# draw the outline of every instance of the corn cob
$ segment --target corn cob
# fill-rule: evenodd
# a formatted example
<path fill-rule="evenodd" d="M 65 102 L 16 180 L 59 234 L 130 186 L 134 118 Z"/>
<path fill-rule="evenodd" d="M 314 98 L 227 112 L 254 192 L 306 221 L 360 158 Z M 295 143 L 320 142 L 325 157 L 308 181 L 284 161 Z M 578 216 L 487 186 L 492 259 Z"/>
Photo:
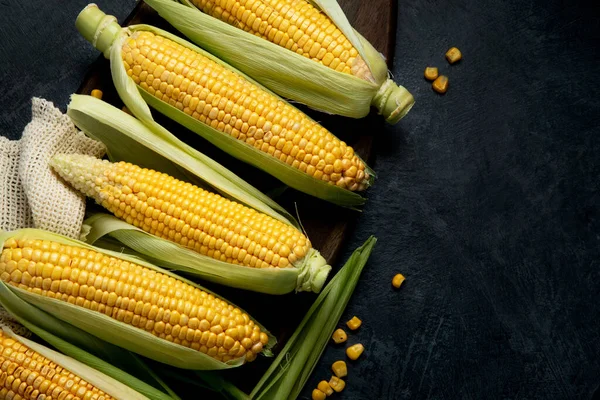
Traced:
<path fill-rule="evenodd" d="M 196 119 L 218 130 L 250 145 L 316 178 L 353 191 L 364 190 L 368 186 L 369 174 L 365 172 L 365 164 L 354 154 L 354 150 L 300 111 L 256 86 L 242 77 L 198 53 L 186 48 L 179 44 L 150 32 L 140 31 L 133 33 L 122 47 L 122 55 L 128 75 L 144 90 L 159 99 L 175 107 Z"/>
<path fill-rule="evenodd" d="M 310 240 L 295 228 L 254 210 L 188 183 L 176 179 L 171 176 L 124 162 L 113 163 L 84 155 L 57 155 L 51 162 L 52 167 L 69 183 L 123 220 L 149 233 L 172 241 L 206 256 L 225 262 L 258 268 L 300 266 L 312 250 Z"/>
<path fill-rule="evenodd" d="M 72 372 L 62 367 L 16 340 L 8 336 L 0 329 L 0 399 L 62 399 L 109 400 L 113 398 L 84 380 Z"/>
<path fill-rule="evenodd" d="M 144 93 L 174 107 L 188 116 L 273 158 L 313 178 L 353 192 L 365 190 L 370 184 L 371 176 L 365 163 L 356 155 L 351 147 L 297 109 L 244 77 L 194 50 L 167 38 L 146 30 L 122 30 L 129 38 L 117 42 L 122 44 L 120 52 L 126 72 Z M 93 12 L 104 14 L 100 11 L 87 8 L 78 19 L 78 25 L 86 38 L 90 39 L 99 50 L 107 52 L 112 44 L 111 35 L 116 35 L 117 23 L 105 27 L 100 23 L 100 31 L 81 28 L 89 19 L 97 18 Z M 93 41 L 88 34 L 100 38 Z"/>
<path fill-rule="evenodd" d="M 373 81 L 374 79 L 367 65 L 356 49 L 346 37 L 326 15 L 305 0 L 190 0 L 194 5 L 203 12 L 230 24 L 324 65 L 337 71 L 353 75 L 366 80 Z"/>
<path fill-rule="evenodd" d="M 0 279 L 9 284 L 34 294 L 63 301 L 107 316 L 122 323 L 144 330 L 157 337 L 182 346 L 196 350 L 223 362 L 244 357 L 246 361 L 252 361 L 268 342 L 268 335 L 241 310 L 210 294 L 182 281 L 145 267 L 88 249 L 45 240 L 10 238 L 5 241 L 0 256 Z"/>

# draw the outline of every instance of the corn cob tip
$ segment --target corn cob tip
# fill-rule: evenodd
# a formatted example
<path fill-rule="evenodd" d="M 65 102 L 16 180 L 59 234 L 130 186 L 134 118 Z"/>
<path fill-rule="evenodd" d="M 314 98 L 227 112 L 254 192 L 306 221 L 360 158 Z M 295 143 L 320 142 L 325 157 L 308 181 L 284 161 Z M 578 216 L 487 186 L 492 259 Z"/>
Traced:
<path fill-rule="evenodd" d="M 111 164 L 106 160 L 102 160 L 91 156 L 79 154 L 56 154 L 50 161 L 50 166 L 65 180 L 71 184 L 74 188 L 90 197 L 92 197 L 99 201 L 98 197 L 95 190 L 98 176 L 108 169 Z"/>
<path fill-rule="evenodd" d="M 373 99 L 372 103 L 384 117 L 388 123 L 395 124 L 398 122 L 410 111 L 414 104 L 414 98 L 408 90 L 402 86 L 399 86 L 389 78 L 381 87 Z"/>
<path fill-rule="evenodd" d="M 302 262 L 302 264 L 297 267 L 301 270 L 298 277 L 296 291 L 311 291 L 318 294 L 321 290 L 331 270 L 331 266 L 327 264 L 327 262 L 323 256 L 315 249 L 310 249 L 308 253 Z"/>
<path fill-rule="evenodd" d="M 106 15 L 96 4 L 90 3 L 81 11 L 76 20 L 75 25 L 80 34 L 96 48 L 103 53 L 106 58 L 109 58 L 110 47 L 117 36 L 121 29 L 115 17 L 110 15 Z"/>

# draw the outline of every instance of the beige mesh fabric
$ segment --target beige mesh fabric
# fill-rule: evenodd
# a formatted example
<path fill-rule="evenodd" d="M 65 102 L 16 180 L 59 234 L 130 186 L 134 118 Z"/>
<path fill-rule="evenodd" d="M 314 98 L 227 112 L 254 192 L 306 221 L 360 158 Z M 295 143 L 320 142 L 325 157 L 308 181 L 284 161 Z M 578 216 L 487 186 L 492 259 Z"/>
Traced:
<path fill-rule="evenodd" d="M 78 239 L 84 216 L 85 208 L 85 199 L 67 184 L 58 178 L 48 165 L 49 160 L 57 153 L 78 153 L 100 157 L 106 152 L 103 144 L 87 137 L 77 130 L 69 118 L 58 110 L 51 102 L 38 98 L 32 98 L 32 120 L 25 128 L 22 139 L 17 141 L 0 140 L 0 230 L 11 230 L 28 227 L 35 227 Z"/>
<path fill-rule="evenodd" d="M 4 308 L 0 307 L 0 329 L 4 327 L 8 327 L 11 331 L 20 336 L 28 338 L 31 337 L 31 332 L 26 328 L 17 322 Z"/>
<path fill-rule="evenodd" d="M 11 141 L 0 135 L 0 230 L 10 231 L 24 227 L 29 227 L 33 226 L 33 221 L 25 193 L 22 188 L 20 177 L 18 172 L 20 155 L 20 141 Z"/>

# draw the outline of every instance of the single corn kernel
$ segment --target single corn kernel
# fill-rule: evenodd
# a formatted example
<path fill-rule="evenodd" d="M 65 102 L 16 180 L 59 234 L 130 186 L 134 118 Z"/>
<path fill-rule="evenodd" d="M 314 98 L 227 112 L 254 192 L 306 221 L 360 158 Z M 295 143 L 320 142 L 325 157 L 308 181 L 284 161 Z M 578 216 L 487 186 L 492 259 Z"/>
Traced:
<path fill-rule="evenodd" d="M 318 384 L 317 388 L 326 394 L 326 396 L 329 396 L 333 394 L 333 390 L 327 381 L 323 380 Z"/>
<path fill-rule="evenodd" d="M 402 284 L 404 282 L 405 278 L 402 274 L 397 274 L 393 277 L 392 284 L 395 288 L 399 288 Z"/>
<path fill-rule="evenodd" d="M 364 351 L 364 347 L 363 345 L 359 343 L 349 347 L 346 349 L 346 353 L 348 357 L 352 360 L 354 360 L 358 359 L 363 352 Z"/>
<path fill-rule="evenodd" d="M 448 88 L 448 79 L 445 75 L 441 75 L 433 82 L 432 86 L 435 91 L 441 94 L 447 93 L 446 92 Z"/>
<path fill-rule="evenodd" d="M 338 344 L 345 342 L 347 340 L 347 336 L 344 330 L 340 328 L 341 329 L 338 329 L 333 333 L 332 338 L 335 343 Z"/>
<path fill-rule="evenodd" d="M 424 75 L 427 80 L 431 81 L 435 80 L 438 76 L 438 68 L 436 67 L 426 67 Z"/>
<path fill-rule="evenodd" d="M 342 378 L 346 376 L 347 376 L 347 366 L 345 362 L 340 360 L 341 361 L 337 361 L 332 364 L 332 370 L 337 377 Z"/>
<path fill-rule="evenodd" d="M 312 392 L 312 400 L 323 400 L 326 398 L 326 394 L 322 391 L 318 389 L 314 389 Z"/>
<path fill-rule="evenodd" d="M 352 330 L 356 330 L 357 329 L 361 326 L 362 322 L 358 317 L 355 316 L 347 322 L 347 326 Z"/>
<path fill-rule="evenodd" d="M 461 60 L 462 56 L 462 55 L 459 49 L 455 47 L 451 47 L 445 54 L 446 58 L 450 64 L 453 64 Z"/>
<path fill-rule="evenodd" d="M 91 96 L 96 98 L 98 99 L 102 99 L 103 95 L 103 93 L 102 91 L 98 89 L 93 89 L 91 93 Z"/>
<path fill-rule="evenodd" d="M 329 382 L 330 387 L 337 392 L 341 392 L 345 387 L 345 381 L 335 376 L 332 376 Z"/>

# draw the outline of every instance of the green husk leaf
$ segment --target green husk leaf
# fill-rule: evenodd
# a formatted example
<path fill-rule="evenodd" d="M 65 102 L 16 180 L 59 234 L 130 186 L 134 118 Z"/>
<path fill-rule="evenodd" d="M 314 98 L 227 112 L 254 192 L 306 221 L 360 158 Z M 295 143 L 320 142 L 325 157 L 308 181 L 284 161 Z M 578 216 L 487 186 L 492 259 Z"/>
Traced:
<path fill-rule="evenodd" d="M 111 396 L 124 400 L 148 400 L 148 398 L 120 382 L 108 376 L 73 358 L 64 355 L 23 337 L 17 335 L 5 327 L 2 327 L 3 332 L 8 336 L 23 344 L 44 357 L 52 361 L 58 365 L 74 373 L 79 377 Z"/>
<path fill-rule="evenodd" d="M 342 206 L 353 208 L 364 204 L 366 200 L 358 194 L 315 178 L 253 147 L 230 136 L 226 135 L 186 114 L 178 109 L 150 95 L 136 86 L 134 82 L 126 73 L 121 56 L 122 42 L 127 38 L 124 33 L 112 44 L 110 56 L 113 80 L 120 96 L 123 101 L 133 114 L 154 132 L 168 141 L 173 143 L 177 141 L 176 145 L 182 149 L 182 143 L 165 129 L 154 121 L 148 108 L 148 104 L 163 114 L 186 127 L 233 156 L 258 168 L 272 175 L 287 185 L 300 191 L 333 203 Z M 126 28 L 131 31 L 148 31 L 167 38 L 197 52 L 226 67 L 235 71 L 257 85 L 261 85 L 207 52 L 178 37 L 160 29 L 147 25 L 134 25 Z"/>
<path fill-rule="evenodd" d="M 11 291 L 28 303 L 50 314 L 103 340 L 154 360 L 180 368 L 196 370 L 212 370 L 227 369 L 243 365 L 243 359 L 236 359 L 223 363 L 203 353 L 156 337 L 145 331 L 115 320 L 103 314 L 96 312 L 59 300 L 35 294 L 2 282 L 2 285 L 8 286 Z M 185 282 L 207 292 L 217 295 L 190 281 L 138 258 L 94 247 L 79 241 L 48 232 L 34 229 L 23 229 L 18 231 L 6 233 L 0 233 L 0 246 L 8 237 L 19 238 L 32 238 L 52 241 L 72 246 L 78 246 L 140 265 Z M 274 338 L 270 335 L 270 341 L 263 354 L 270 355 L 270 349 L 274 344 Z"/>
<path fill-rule="evenodd" d="M 273 400 L 296 399 L 314 368 L 332 334 L 355 288 L 362 271 L 376 242 L 376 238 L 370 237 L 363 245 L 354 252 L 344 266 L 329 283 L 320 294 L 294 333 L 253 390 L 250 397 L 256 400 Z"/>
<path fill-rule="evenodd" d="M 168 174 L 182 180 L 188 181 L 201 186 L 207 185 L 227 197 L 240 202 L 285 223 L 300 227 L 294 217 L 274 201 L 221 165 L 180 141 L 162 127 L 159 135 L 134 117 L 99 99 L 85 95 L 72 95 L 67 113 L 76 126 L 88 135 L 105 144 L 109 158 L 113 161 L 124 160 L 146 168 L 154 169 Z M 131 100 L 142 109 L 148 109 L 143 100 L 135 101 L 139 94 Z"/>
<path fill-rule="evenodd" d="M 299 269 L 295 268 L 254 268 L 222 262 L 190 250 L 172 242 L 149 234 L 111 215 L 99 213 L 87 219 L 84 223 L 92 228 L 86 237 L 86 242 L 92 244 L 105 235 L 109 235 L 136 252 L 142 254 L 144 258 L 154 263 L 179 271 L 199 276 L 207 280 L 228 286 L 275 295 L 288 293 L 296 289 Z"/>
<path fill-rule="evenodd" d="M 169 396 L 138 378 L 143 376 L 146 381 L 153 380 L 162 385 L 159 381 L 147 375 L 145 370 L 140 369 L 143 363 L 136 355 L 121 348 L 105 342 L 86 332 L 64 322 L 24 301 L 12 292 L 4 282 L 0 280 L 0 305 L 10 313 L 21 324 L 27 328 L 33 333 L 63 353 L 86 364 L 103 373 L 125 384 L 140 393 L 154 400 L 167 400 L 178 397 Z M 136 377 L 124 372 L 124 370 L 134 373 Z"/>

